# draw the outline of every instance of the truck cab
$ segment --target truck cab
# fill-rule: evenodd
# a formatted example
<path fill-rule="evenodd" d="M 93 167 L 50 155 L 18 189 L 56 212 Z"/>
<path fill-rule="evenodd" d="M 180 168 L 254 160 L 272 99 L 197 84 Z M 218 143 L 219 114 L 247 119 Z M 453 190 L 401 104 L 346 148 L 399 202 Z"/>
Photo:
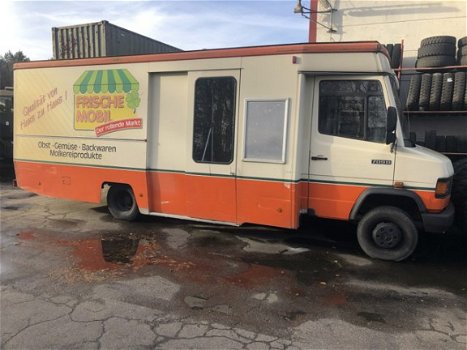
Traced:
<path fill-rule="evenodd" d="M 307 211 L 319 217 L 353 221 L 357 223 L 357 235 L 360 246 L 369 256 L 385 260 L 403 260 L 413 252 L 418 242 L 418 231 L 435 232 L 444 232 L 453 224 L 454 212 L 450 199 L 453 171 L 451 161 L 443 155 L 417 145 L 410 140 L 408 124 L 403 114 L 399 98 L 397 80 L 385 55 L 381 53 L 377 57 L 372 74 L 354 70 L 355 65 L 361 66 L 356 58 L 330 63 L 337 67 L 345 67 L 341 71 L 307 71 L 303 68 L 302 100 L 304 115 L 311 114 L 310 124 L 303 128 L 305 134 L 303 139 L 310 140 L 308 158 L 307 187 Z"/>

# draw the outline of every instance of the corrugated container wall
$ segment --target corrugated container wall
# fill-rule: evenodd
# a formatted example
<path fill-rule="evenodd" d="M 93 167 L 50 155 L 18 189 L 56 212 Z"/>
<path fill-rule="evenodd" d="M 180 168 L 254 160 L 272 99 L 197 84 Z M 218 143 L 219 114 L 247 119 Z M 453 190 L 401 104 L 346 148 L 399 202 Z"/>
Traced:
<path fill-rule="evenodd" d="M 156 53 L 178 52 L 182 50 L 153 39 L 144 36 L 112 24 L 107 21 L 70 26 L 52 28 L 53 55 L 54 59 L 64 59 L 87 58 L 113 56 Z"/>

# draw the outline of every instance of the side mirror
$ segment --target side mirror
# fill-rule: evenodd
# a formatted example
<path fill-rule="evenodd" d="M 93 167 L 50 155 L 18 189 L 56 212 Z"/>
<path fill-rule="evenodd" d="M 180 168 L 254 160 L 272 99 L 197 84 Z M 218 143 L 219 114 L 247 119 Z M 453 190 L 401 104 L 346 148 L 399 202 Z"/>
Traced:
<path fill-rule="evenodd" d="M 387 117 L 386 138 L 386 144 L 391 144 L 395 142 L 396 138 L 395 132 L 397 124 L 397 111 L 395 107 L 390 106 L 388 109 L 387 113 Z"/>

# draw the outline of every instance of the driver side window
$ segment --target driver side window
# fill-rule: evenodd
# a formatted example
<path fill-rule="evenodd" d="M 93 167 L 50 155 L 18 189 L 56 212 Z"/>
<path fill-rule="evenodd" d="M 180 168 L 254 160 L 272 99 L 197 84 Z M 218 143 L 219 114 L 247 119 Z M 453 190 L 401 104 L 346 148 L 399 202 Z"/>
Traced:
<path fill-rule="evenodd" d="M 374 80 L 321 80 L 319 86 L 319 132 L 322 134 L 362 140 L 381 143 L 385 142 L 387 112 L 381 85 L 380 81 Z"/>

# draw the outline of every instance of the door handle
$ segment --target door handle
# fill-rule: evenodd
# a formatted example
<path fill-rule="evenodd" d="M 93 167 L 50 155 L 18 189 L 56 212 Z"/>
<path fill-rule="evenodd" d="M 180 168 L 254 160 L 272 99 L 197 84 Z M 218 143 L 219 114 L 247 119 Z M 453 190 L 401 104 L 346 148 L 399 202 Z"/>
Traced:
<path fill-rule="evenodd" d="M 319 156 L 313 156 L 312 155 L 311 160 L 328 160 L 328 158 L 321 155 L 317 155 Z"/>

